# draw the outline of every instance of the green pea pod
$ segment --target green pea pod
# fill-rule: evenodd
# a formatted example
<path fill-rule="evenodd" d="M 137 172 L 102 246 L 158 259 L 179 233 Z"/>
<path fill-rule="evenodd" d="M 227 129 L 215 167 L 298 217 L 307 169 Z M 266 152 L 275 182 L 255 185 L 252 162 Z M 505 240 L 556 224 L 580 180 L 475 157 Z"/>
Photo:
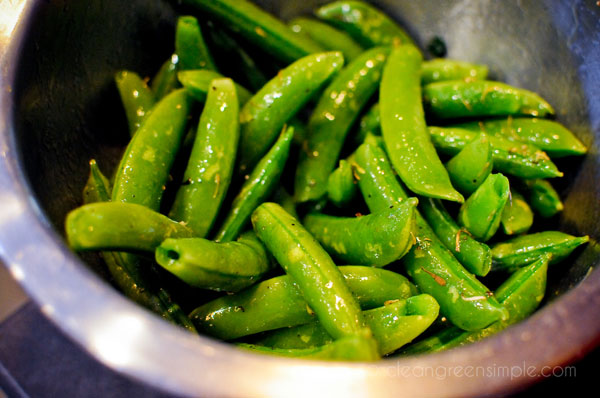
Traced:
<path fill-rule="evenodd" d="M 506 320 L 497 322 L 482 330 L 470 332 L 464 331 L 452 326 L 437 333 L 408 347 L 401 353 L 405 355 L 432 352 L 438 352 L 477 341 L 497 333 L 511 325 L 521 321 L 534 312 L 542 300 L 546 291 L 547 272 L 550 255 L 544 254 L 537 261 L 519 270 L 513 274 L 496 290 L 495 295 L 508 311 L 509 316 Z"/>
<path fill-rule="evenodd" d="M 198 20 L 192 16 L 180 16 L 177 21 L 176 29 L 175 44 L 176 53 L 179 59 L 178 66 L 179 70 L 206 69 L 216 70 L 216 68 L 213 60 L 204 40 Z"/>
<path fill-rule="evenodd" d="M 541 178 L 560 177 L 564 175 L 543 151 L 533 145 L 524 143 L 517 144 L 507 139 L 488 135 L 488 139 L 492 148 L 493 167 L 495 171 L 523 178 Z M 479 138 L 481 133 L 453 127 L 429 127 L 428 130 L 434 145 L 440 152 L 451 155 L 455 155 L 469 143 Z"/>
<path fill-rule="evenodd" d="M 293 32 L 309 35 L 308 36 L 326 50 L 331 51 L 341 51 L 346 61 L 350 62 L 359 56 L 365 50 L 344 32 L 338 30 L 327 24 L 320 21 L 308 18 L 298 17 L 290 21 L 289 25 Z"/>
<path fill-rule="evenodd" d="M 510 193 L 509 180 L 501 174 L 491 174 L 477 189 L 467 200 L 461 207 L 458 214 L 458 223 L 464 227 L 477 239 L 485 242 L 493 236 L 499 228 L 504 208 L 508 201 Z"/>
<path fill-rule="evenodd" d="M 445 164 L 453 186 L 460 192 L 466 195 L 472 194 L 484 181 L 492 173 L 493 161 L 493 155 L 492 148 L 486 135 L 481 133 L 478 138 L 468 144 L 456 155 Z"/>
<path fill-rule="evenodd" d="M 548 218 L 552 217 L 560 212 L 564 209 L 564 206 L 557 191 L 553 187 L 549 181 L 542 179 L 529 179 L 520 181 L 521 182 L 528 197 L 528 202 L 533 210 L 543 217 Z"/>
<path fill-rule="evenodd" d="M 486 80 L 488 73 L 488 67 L 484 65 L 443 58 L 437 58 L 435 59 L 423 62 L 421 69 L 421 83 L 424 85 L 431 83 L 440 81 L 457 80 L 473 81 L 474 80 Z"/>
<path fill-rule="evenodd" d="M 148 207 L 153 210 L 158 210 L 164 189 L 167 182 L 170 170 L 182 141 L 186 130 L 187 119 L 191 104 L 191 99 L 184 88 L 173 92 L 158 102 L 150 115 L 146 118 L 129 143 L 118 167 L 112 194 L 112 201 L 140 204 Z"/>
<path fill-rule="evenodd" d="M 440 199 L 426 198 L 421 198 L 419 206 L 425 219 L 434 231 L 436 235 L 445 246 L 468 271 L 478 276 L 485 276 L 490 271 L 492 264 L 492 258 L 490 249 L 487 245 L 476 240 L 467 232 L 461 229 L 447 211 Z"/>
<path fill-rule="evenodd" d="M 154 94 L 155 101 L 159 101 L 174 90 L 179 87 L 177 76 L 178 55 L 174 54 L 164 62 L 158 72 L 151 80 L 151 89 Z"/>
<path fill-rule="evenodd" d="M 243 343 L 236 344 L 238 347 L 257 353 L 308 359 L 333 360 L 346 361 L 373 361 L 379 359 L 379 356 L 374 352 L 371 344 L 364 339 L 352 336 L 342 338 L 320 347 L 304 349 L 279 349 Z"/>
<path fill-rule="evenodd" d="M 86 204 L 98 202 L 105 202 L 110 200 L 110 184 L 108 180 L 100 170 L 95 159 L 91 159 L 89 163 L 90 169 L 90 173 L 83 191 L 83 203 Z"/>
<path fill-rule="evenodd" d="M 545 119 L 522 117 L 509 117 L 506 118 L 464 123 L 456 126 L 463 128 L 478 131 L 482 131 L 492 135 L 500 135 L 512 140 L 531 143 L 547 153 L 552 158 L 557 158 L 572 155 L 581 155 L 586 153 L 587 149 L 583 143 L 569 130 L 561 124 L 555 121 Z"/>
<path fill-rule="evenodd" d="M 440 305 L 441 311 L 451 322 L 465 330 L 478 330 L 506 316 L 506 312 L 484 285 L 465 269 L 443 245 L 418 211 L 416 212 L 415 232 L 417 244 L 404 256 L 402 261 L 408 273 L 422 292 L 432 295 Z M 408 197 L 394 175 L 386 155 L 381 148 L 365 142 L 356 152 L 356 158 L 359 187 L 370 210 L 375 211 L 397 205 Z"/>
<path fill-rule="evenodd" d="M 504 232 L 508 235 L 516 235 L 526 233 L 532 226 L 534 218 L 533 212 L 522 195 L 512 188 L 511 191 L 510 198 L 503 211 L 501 221 Z"/>
<path fill-rule="evenodd" d="M 427 132 L 421 100 L 420 69 L 422 58 L 420 53 L 412 46 L 400 46 L 394 48 L 384 69 L 380 91 L 381 126 L 386 149 L 395 170 L 408 188 L 412 191 L 420 195 L 455 201 L 463 203 L 464 199 L 452 186 L 447 172 L 438 156 Z"/>
<path fill-rule="evenodd" d="M 378 343 L 380 355 L 388 355 L 411 341 L 427 329 L 436 318 L 439 312 L 439 306 L 433 297 L 426 295 L 418 295 L 407 299 L 394 301 L 377 308 L 362 312 Z M 316 347 L 331 343 L 332 339 L 317 321 L 296 327 L 279 329 L 269 332 L 253 343 L 258 345 L 283 349 L 301 349 Z"/>
<path fill-rule="evenodd" d="M 590 241 L 588 236 L 577 237 L 557 231 L 544 231 L 536 233 L 523 235 L 511 239 L 507 241 L 498 243 L 492 246 L 493 266 L 493 270 L 504 270 L 511 271 L 527 265 L 535 261 L 542 255 L 549 252 L 552 256 L 549 264 L 554 264 L 559 262 L 566 258 L 569 254 L 579 246 Z"/>
<path fill-rule="evenodd" d="M 485 80 L 481 81 L 445 81 L 433 83 L 424 86 L 423 95 L 426 113 L 431 116 L 442 119 L 449 118 L 514 115 L 526 115 L 538 117 L 543 117 L 555 114 L 552 106 L 537 94 L 530 91 L 498 82 Z"/>
<path fill-rule="evenodd" d="M 337 1 L 325 5 L 318 9 L 315 13 L 317 17 L 337 27 L 346 32 L 360 44 L 367 48 L 375 46 L 398 44 L 409 44 L 414 45 L 412 38 L 387 15 L 365 2 L 359 1 Z"/>
<path fill-rule="evenodd" d="M 189 316 L 199 330 L 214 337 L 229 340 L 266 331 L 309 323 L 315 319 L 315 315 L 303 297 L 295 281 L 288 274 L 261 282 L 235 294 L 221 297 L 196 308 Z M 387 270 L 361 266 L 341 266 L 339 269 L 350 290 L 363 309 L 371 309 L 384 305 L 385 301 L 405 299 L 416 294 L 416 289 L 404 276 Z"/>
<path fill-rule="evenodd" d="M 238 35 L 276 57 L 282 61 L 291 62 L 312 53 L 322 51 L 320 47 L 310 39 L 294 33 L 281 21 L 249 1 L 245 0 L 183 0 L 183 4 L 193 7 L 222 23 Z"/>
<path fill-rule="evenodd" d="M 205 237 L 210 230 L 216 218 L 230 183 L 234 167 L 239 135 L 239 111 L 238 100 L 232 79 L 219 79 L 212 82 L 200 120 L 195 140 L 183 178 L 183 182 L 178 190 L 169 215 L 172 219 L 185 222 L 188 227 L 192 229 L 197 237 Z"/>
<path fill-rule="evenodd" d="M 362 108 L 377 90 L 383 68 L 390 50 L 386 47 L 378 47 L 365 52 L 340 72 L 322 94 L 316 107 L 312 114 L 308 124 L 309 133 L 306 144 L 301 152 L 296 172 L 295 189 L 295 196 L 297 201 L 302 202 L 321 199 L 327 194 L 327 179 L 335 167 L 346 136 Z"/>
<path fill-rule="evenodd" d="M 294 133 L 294 129 L 289 126 L 281 135 L 275 144 L 269 151 L 259 162 L 243 185 L 240 191 L 233 201 L 230 209 L 222 225 L 215 235 L 215 240 L 219 242 L 226 242 L 235 239 L 249 222 L 252 212 L 263 202 L 269 197 L 278 184 L 285 165 L 288 158 Z"/>
<path fill-rule="evenodd" d="M 285 124 L 343 65 L 343 56 L 338 52 L 329 52 L 310 55 L 300 59 L 281 71 L 250 99 L 243 107 L 240 113 L 241 130 L 240 157 L 239 163 L 242 174 L 252 168 L 274 142 L 279 132 Z"/>
<path fill-rule="evenodd" d="M 155 252 L 157 263 L 191 286 L 218 291 L 237 292 L 257 282 L 271 267 L 265 248 L 252 232 L 248 232 L 234 242 L 219 243 L 200 238 L 176 239 L 168 239 L 162 242 Z"/>
<path fill-rule="evenodd" d="M 414 236 L 411 234 L 414 228 L 415 210 L 418 200 L 414 198 L 408 198 L 392 208 L 385 209 L 363 216 L 351 218 L 345 217 L 338 217 L 315 213 L 309 214 L 304 218 L 303 223 L 306 228 L 323 246 L 328 253 L 341 262 L 382 267 L 403 257 L 413 245 Z"/>
<path fill-rule="evenodd" d="M 144 80 L 143 80 L 134 72 L 123 70 L 115 74 L 115 82 L 121 98 L 128 122 L 131 137 L 139 127 L 144 119 L 152 109 L 155 103 L 154 95 Z"/>
<path fill-rule="evenodd" d="M 344 207 L 354 199 L 357 193 L 357 187 L 354 178 L 352 167 L 348 161 L 344 160 L 340 160 L 339 165 L 329 176 L 327 185 L 328 199 L 338 207 Z"/>
<path fill-rule="evenodd" d="M 187 227 L 143 206 L 131 203 L 109 202 L 104 202 L 88 204 L 72 210 L 67 216 L 65 223 L 66 236 L 70 247 L 76 251 L 95 250 L 152 251 L 164 240 L 168 238 L 186 238 L 192 236 L 192 231 Z"/>
<path fill-rule="evenodd" d="M 355 137 L 355 143 L 359 145 L 363 143 L 365 139 L 369 134 L 372 135 L 379 136 L 381 135 L 380 118 L 380 109 L 378 101 L 368 109 L 363 115 L 360 120 L 359 125 L 358 131 Z"/>
<path fill-rule="evenodd" d="M 177 77 L 180 82 L 197 101 L 204 102 L 208 93 L 210 85 L 213 80 L 223 78 L 223 76 L 217 72 L 210 70 L 202 69 L 204 70 L 190 70 L 178 72 Z M 242 86 L 234 82 L 239 102 L 241 108 L 252 96 L 252 93 Z"/>

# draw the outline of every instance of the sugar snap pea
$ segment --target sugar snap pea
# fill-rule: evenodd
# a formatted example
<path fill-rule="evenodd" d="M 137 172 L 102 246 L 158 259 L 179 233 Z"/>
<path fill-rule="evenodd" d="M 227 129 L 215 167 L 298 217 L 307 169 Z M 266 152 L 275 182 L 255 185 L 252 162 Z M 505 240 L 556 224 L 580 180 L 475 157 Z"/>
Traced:
<path fill-rule="evenodd" d="M 225 77 L 215 71 L 203 69 L 201 70 L 190 70 L 178 72 L 177 77 L 179 81 L 197 101 L 204 102 L 210 87 L 211 81 Z M 242 86 L 236 83 L 234 83 L 240 106 L 242 106 L 252 97 L 252 93 Z"/>
<path fill-rule="evenodd" d="M 220 297 L 197 308 L 189 316 L 200 331 L 219 338 L 229 340 L 270 330 L 310 323 L 316 316 L 303 297 L 295 281 L 288 274 L 260 282 L 236 294 Z M 360 266 L 340 266 L 339 270 L 353 295 L 364 310 L 382 306 L 386 301 L 405 299 L 416 294 L 416 287 L 400 274 L 382 269 Z"/>
<path fill-rule="evenodd" d="M 415 218 L 415 208 L 418 202 L 417 198 L 409 198 L 390 208 L 380 210 L 364 216 L 350 218 L 346 217 L 338 217 L 315 213 L 309 214 L 304 218 L 303 223 L 306 228 L 323 246 L 328 253 L 343 263 L 349 263 L 382 267 L 402 258 L 412 246 L 414 237 L 413 233 Z"/>
<path fill-rule="evenodd" d="M 215 64 L 204 40 L 200 26 L 197 19 L 192 16 L 180 16 L 177 21 L 176 30 L 175 45 L 176 53 L 178 57 L 178 70 L 207 69 L 215 70 Z"/>
<path fill-rule="evenodd" d="M 152 78 L 150 86 L 156 101 L 160 100 L 172 91 L 178 88 L 177 72 L 178 56 L 173 53 L 162 65 L 156 75 Z"/>
<path fill-rule="evenodd" d="M 301 152 L 296 171 L 295 190 L 296 201 L 302 202 L 321 199 L 327 194 L 327 179 L 335 167 L 346 136 L 362 108 L 377 89 L 381 78 L 381 74 L 390 50 L 386 47 L 378 47 L 367 51 L 362 54 L 340 72 L 322 94 L 312 114 L 308 124 L 308 139 Z"/>
<path fill-rule="evenodd" d="M 421 81 L 424 85 L 438 81 L 459 80 L 471 81 L 476 80 L 483 80 L 487 78 L 488 72 L 488 67 L 484 65 L 465 62 L 456 60 L 441 58 L 437 58 L 435 59 L 423 62 L 421 69 Z"/>
<path fill-rule="evenodd" d="M 560 212 L 564 209 L 564 206 L 557 191 L 553 187 L 549 181 L 542 179 L 525 179 L 520 181 L 523 188 L 527 195 L 528 202 L 533 210 L 543 217 L 547 218 L 552 217 Z"/>
<path fill-rule="evenodd" d="M 234 85 L 232 79 L 220 79 L 212 81 L 205 105 L 201 115 L 195 140 L 183 178 L 183 183 L 179 188 L 169 215 L 172 219 L 185 222 L 188 227 L 193 230 L 196 236 L 201 238 L 207 235 L 213 224 L 229 186 L 233 172 L 239 136 L 239 105 Z"/>
<path fill-rule="evenodd" d="M 417 194 L 460 202 L 464 201 L 462 195 L 453 188 L 447 172 L 438 156 L 427 132 L 421 99 L 420 70 L 422 56 L 413 46 L 405 45 L 394 48 L 384 69 L 380 91 L 380 101 L 381 125 L 385 146 L 395 170 L 408 188 Z"/>
<path fill-rule="evenodd" d="M 131 137 L 140 126 L 143 120 L 151 110 L 155 103 L 154 95 L 144 80 L 141 79 L 137 73 L 131 71 L 121 70 L 115 76 L 115 82 L 121 98 L 128 122 Z"/>
<path fill-rule="evenodd" d="M 380 118 L 380 114 L 379 103 L 377 102 L 370 107 L 363 115 L 360 120 L 358 130 L 354 138 L 354 142 L 359 145 L 363 143 L 367 135 L 371 134 L 372 135 L 381 136 Z"/>
<path fill-rule="evenodd" d="M 506 312 L 484 285 L 465 269 L 443 245 L 419 212 L 416 212 L 415 233 L 417 242 L 402 260 L 407 272 L 422 292 L 432 295 L 440 305 L 441 312 L 454 324 L 465 330 L 476 330 L 485 327 L 498 320 L 506 317 Z M 360 178 L 357 182 L 370 211 L 375 211 L 395 205 L 408 198 L 395 176 L 385 153 L 381 148 L 365 142 L 356 152 L 357 172 Z"/>
<path fill-rule="evenodd" d="M 289 127 L 284 131 L 276 142 L 266 155 L 260 160 L 248 178 L 244 183 L 240 191 L 233 201 L 230 209 L 223 223 L 215 235 L 215 240 L 221 242 L 226 242 L 235 239 L 248 223 L 251 215 L 258 205 L 267 199 L 276 187 L 282 173 L 288 157 L 294 133 L 293 127 Z"/>
<path fill-rule="evenodd" d="M 510 198 L 503 211 L 501 221 L 502 226 L 505 234 L 510 235 L 516 235 L 526 233 L 533 224 L 534 218 L 533 212 L 524 198 L 519 192 L 512 188 L 511 189 Z"/>
<path fill-rule="evenodd" d="M 468 199 L 461 207 L 458 214 L 458 220 L 459 224 L 466 228 L 475 238 L 485 242 L 491 238 L 499 228 L 504 208 L 509 199 L 510 191 L 509 182 L 507 178 L 501 174 L 491 174 L 486 179 Z"/>
<path fill-rule="evenodd" d="M 247 0 L 183 0 L 183 4 L 194 7 L 218 21 L 246 40 L 262 48 L 268 53 L 285 62 L 291 62 L 309 54 L 322 51 L 320 47 L 310 39 L 294 33 L 281 21 Z"/>
<path fill-rule="evenodd" d="M 533 145 L 524 143 L 517 144 L 504 138 L 487 135 L 492 149 L 493 167 L 495 171 L 523 178 L 540 178 L 561 177 L 563 174 L 543 151 Z M 480 133 L 454 127 L 429 127 L 428 130 L 434 145 L 440 152 L 451 155 L 455 155 L 469 143 L 480 137 Z"/>
<path fill-rule="evenodd" d="M 523 235 L 516 237 L 504 242 L 500 242 L 492 246 L 493 270 L 503 270 L 512 271 L 516 269 L 527 265 L 535 261 L 542 255 L 546 253 L 551 254 L 550 264 L 554 264 L 559 262 L 566 258 L 571 252 L 581 245 L 589 242 L 589 236 L 576 237 L 559 231 L 544 231 L 541 232 Z"/>
<path fill-rule="evenodd" d="M 446 168 L 453 186 L 460 192 L 466 195 L 472 194 L 484 181 L 492 173 L 493 163 L 493 152 L 489 140 L 485 134 L 481 134 L 478 138 L 469 143 L 457 154 L 446 163 Z"/>
<path fill-rule="evenodd" d="M 354 178 L 352 166 L 348 161 L 341 159 L 339 165 L 330 175 L 328 179 L 327 186 L 328 199 L 338 207 L 344 207 L 353 200 L 356 195 L 358 190 Z"/>
<path fill-rule="evenodd" d="M 110 194 L 111 190 L 109 181 L 101 171 L 99 168 L 95 159 L 91 159 L 89 163 L 90 171 L 86 184 L 83 190 L 83 203 L 86 204 L 98 202 L 105 202 L 110 200 Z"/>
<path fill-rule="evenodd" d="M 344 62 L 343 57 L 340 52 L 329 52 L 309 55 L 300 59 L 281 71 L 253 96 L 242 108 L 240 114 L 241 129 L 239 163 L 240 171 L 244 173 L 252 169 L 258 160 L 264 155 L 275 140 L 282 127 L 342 66 Z"/>
<path fill-rule="evenodd" d="M 530 91 L 498 82 L 485 80 L 481 81 L 445 81 L 432 83 L 424 86 L 423 97 L 426 114 L 440 119 L 451 118 L 490 116 L 513 115 L 526 115 L 540 117 L 553 115 L 554 111 L 551 105 L 537 94 Z"/>

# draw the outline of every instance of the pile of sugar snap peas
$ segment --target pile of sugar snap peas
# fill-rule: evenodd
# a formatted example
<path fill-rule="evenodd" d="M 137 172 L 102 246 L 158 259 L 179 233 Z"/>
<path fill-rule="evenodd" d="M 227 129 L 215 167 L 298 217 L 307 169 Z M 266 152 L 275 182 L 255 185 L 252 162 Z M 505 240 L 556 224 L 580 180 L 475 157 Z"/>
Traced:
<path fill-rule="evenodd" d="M 135 302 L 190 330 L 234 342 L 245 349 L 287 356 L 344 360 L 373 360 L 393 353 L 408 354 L 438 351 L 481 339 L 529 316 L 544 298 L 548 266 L 560 261 L 589 239 L 554 231 L 529 232 L 535 218 L 553 218 L 564 206 L 548 179 L 562 176 L 551 158 L 585 154 L 586 148 L 567 128 L 548 118 L 555 113 L 549 103 L 532 92 L 487 79 L 488 67 L 442 58 L 427 61 L 406 32 L 383 12 L 362 1 L 336 1 L 316 9 L 315 18 L 300 17 L 286 24 L 246 0 L 183 0 L 184 5 L 202 17 L 181 16 L 176 24 L 175 51 L 148 84 L 133 71 L 120 71 L 115 78 L 129 124 L 130 141 L 112 178 L 105 177 L 93 159 L 83 197 L 84 205 L 67 214 L 65 235 L 72 250 L 100 251 L 117 287 Z M 189 285 L 200 294 L 189 302 L 178 301 L 177 292 Z M 485 285 L 489 271 L 504 281 L 492 290 Z M 259 61 L 259 57 L 282 67 L 274 75 Z M 206 303 L 201 291 L 223 292 Z"/>

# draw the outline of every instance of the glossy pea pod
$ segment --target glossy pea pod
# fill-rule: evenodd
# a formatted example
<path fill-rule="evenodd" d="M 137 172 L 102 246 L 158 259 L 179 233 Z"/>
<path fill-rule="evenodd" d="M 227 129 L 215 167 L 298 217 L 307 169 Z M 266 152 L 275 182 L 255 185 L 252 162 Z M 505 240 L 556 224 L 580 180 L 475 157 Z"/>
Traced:
<path fill-rule="evenodd" d="M 343 57 L 340 52 L 330 52 L 310 55 L 300 59 L 281 71 L 253 96 L 243 107 L 240 113 L 241 133 L 240 141 L 239 166 L 240 172 L 245 173 L 252 169 L 256 163 L 267 151 L 273 143 L 285 123 L 296 114 L 311 97 L 342 67 L 344 62 Z"/>
<path fill-rule="evenodd" d="M 503 230 L 506 235 L 516 235 L 525 233 L 530 229 L 533 224 L 534 218 L 533 212 L 524 197 L 519 192 L 512 188 L 511 189 L 509 200 L 504 209 L 502 214 L 501 223 Z"/>
<path fill-rule="evenodd" d="M 177 19 L 175 38 L 175 52 L 178 57 L 178 70 L 208 69 L 215 70 L 216 68 L 212 57 L 204 40 L 200 26 L 197 19 L 192 16 L 181 16 Z"/>
<path fill-rule="evenodd" d="M 560 177 L 564 175 L 543 151 L 533 145 L 525 143 L 516 143 L 500 137 L 487 135 L 492 149 L 493 169 L 498 172 L 523 178 L 543 178 Z M 455 155 L 469 143 L 479 138 L 481 133 L 454 127 L 428 127 L 428 131 L 435 147 L 441 152 L 450 155 Z"/>
<path fill-rule="evenodd" d="M 423 62 L 421 69 L 421 83 L 424 85 L 431 83 L 440 81 L 457 80 L 471 81 L 476 80 L 486 80 L 488 73 L 488 67 L 484 65 L 443 58 L 437 58 L 435 59 Z"/>
<path fill-rule="evenodd" d="M 437 333 L 408 347 L 402 351 L 402 355 L 410 355 L 428 352 L 438 352 L 477 341 L 494 334 L 524 319 L 536 310 L 545 295 L 548 265 L 550 254 L 544 254 L 537 261 L 519 270 L 513 274 L 496 290 L 495 295 L 498 300 L 507 309 L 509 316 L 506 320 L 497 322 L 482 330 L 469 332 L 452 326 Z"/>
<path fill-rule="evenodd" d="M 315 14 L 319 18 L 337 27 L 346 32 L 360 44 L 366 48 L 377 46 L 397 44 L 407 44 L 414 45 L 412 38 L 393 20 L 384 13 L 367 3 L 362 1 L 337 1 L 325 5 L 316 10 Z"/>
<path fill-rule="evenodd" d="M 327 184 L 327 194 L 328 200 L 335 204 L 338 207 L 344 207 L 350 203 L 356 196 L 358 192 L 358 189 L 354 179 L 354 172 L 350 163 L 347 160 L 341 159 L 339 165 L 329 176 Z"/>
<path fill-rule="evenodd" d="M 509 182 L 507 178 L 501 174 L 491 174 L 466 201 L 460 208 L 457 218 L 460 225 L 462 226 L 477 239 L 485 242 L 491 238 L 499 228 L 503 212 L 509 198 L 510 192 Z"/>
<path fill-rule="evenodd" d="M 528 202 L 533 210 L 544 218 L 549 218 L 554 216 L 563 210 L 564 206 L 560 198 L 560 196 L 549 181 L 542 179 L 525 179 L 520 181 L 524 191 L 527 195 Z"/>
<path fill-rule="evenodd" d="M 419 201 L 415 198 L 409 198 L 393 207 L 380 210 L 364 216 L 356 217 L 339 217 L 315 213 L 309 214 L 304 218 L 303 223 L 306 228 L 321 244 L 330 255 L 343 263 L 347 263 L 383 267 L 403 257 L 413 245 L 414 236 L 412 235 L 415 219 L 415 208 Z"/>
<path fill-rule="evenodd" d="M 326 252 L 297 220 L 284 211 L 278 204 L 266 202 L 259 206 L 252 215 L 252 222 L 255 232 L 285 271 L 297 283 L 298 287 L 306 301 L 328 333 L 336 340 L 346 337 L 355 337 L 361 339 L 365 347 L 370 347 L 373 357 L 378 355 L 377 346 L 371 331 L 366 324 L 362 316 L 359 305 L 346 284 L 342 274 Z"/>
<path fill-rule="evenodd" d="M 133 136 L 124 153 L 116 173 L 112 195 L 112 201 L 117 202 L 124 202 L 144 205 L 153 210 L 159 209 L 164 188 L 167 182 L 170 170 L 185 134 L 188 116 L 192 101 L 185 88 L 173 92 L 158 102 L 153 110 Z"/>
<path fill-rule="evenodd" d="M 293 19 L 288 23 L 293 32 L 309 35 L 308 36 L 326 50 L 333 51 L 342 51 L 346 62 L 350 62 L 359 56 L 365 50 L 347 34 L 323 22 L 309 18 L 299 17 Z"/>
<path fill-rule="evenodd" d="M 224 78 L 224 76 L 215 71 L 203 69 L 204 70 L 190 70 L 178 72 L 177 77 L 180 82 L 197 101 L 201 102 L 205 102 L 212 80 Z M 252 93 L 247 89 L 236 83 L 234 83 L 240 106 L 242 106 L 252 97 Z"/>
<path fill-rule="evenodd" d="M 263 202 L 270 196 L 278 184 L 289 155 L 291 145 L 294 133 L 294 129 L 290 127 L 284 131 L 276 142 L 266 155 L 260 160 L 248 178 L 244 183 L 240 191 L 234 199 L 224 221 L 215 235 L 215 240 L 219 242 L 226 242 L 235 239 L 249 222 L 252 212 Z"/>
<path fill-rule="evenodd" d="M 452 323 L 465 330 L 475 330 L 483 328 L 498 320 L 506 317 L 506 312 L 486 287 L 464 268 L 440 241 L 419 212 L 417 212 L 415 233 L 416 243 L 402 261 L 409 275 L 423 293 L 431 294 L 440 305 L 441 311 Z M 375 211 L 397 205 L 408 197 L 398 182 L 385 153 L 381 148 L 365 143 L 356 152 L 357 172 L 359 176 L 359 187 L 370 210 Z"/>
<path fill-rule="evenodd" d="M 327 180 L 330 174 L 334 169 L 347 134 L 352 126 L 360 111 L 377 89 L 381 78 L 381 74 L 390 50 L 386 47 L 378 47 L 365 52 L 342 70 L 321 95 L 308 123 L 308 138 L 301 151 L 296 171 L 295 188 L 296 201 L 303 202 L 322 199 L 327 194 Z"/>
<path fill-rule="evenodd" d="M 123 70 L 115 74 L 115 82 L 121 98 L 128 122 L 131 137 L 140 126 L 145 117 L 149 114 L 155 103 L 154 95 L 144 80 L 139 77 L 139 75 L 134 72 Z"/>
<path fill-rule="evenodd" d="M 457 154 L 448 161 L 445 165 L 452 183 L 455 188 L 460 192 L 466 195 L 472 194 L 485 180 L 492 173 L 493 163 L 493 152 L 489 140 L 485 134 L 481 134 L 478 138 L 468 144 Z"/>
<path fill-rule="evenodd" d="M 514 115 L 526 115 L 538 117 L 543 117 L 553 115 L 554 111 L 551 105 L 537 94 L 533 92 L 498 82 L 485 80 L 481 81 L 447 81 L 432 83 L 423 87 L 423 99 L 426 113 L 430 116 L 441 119 L 468 117 Z"/>
<path fill-rule="evenodd" d="M 284 62 L 291 62 L 312 53 L 316 53 L 323 50 L 310 39 L 294 33 L 280 20 L 260 8 L 248 0 L 183 0 L 183 4 L 193 7 L 222 23 L 238 35 L 276 57 Z"/>
<path fill-rule="evenodd" d="M 420 195 L 460 202 L 464 201 L 462 195 L 453 188 L 446 170 L 437 154 L 427 131 L 421 99 L 420 71 L 422 56 L 413 46 L 405 45 L 394 48 L 384 69 L 380 90 L 380 106 L 382 134 L 389 157 L 395 170 L 408 189 Z"/>
<path fill-rule="evenodd" d="M 523 235 L 516 237 L 504 242 L 500 242 L 492 246 L 493 266 L 493 270 L 505 270 L 510 272 L 532 263 L 545 253 L 552 254 L 550 264 L 554 264 L 561 261 L 571 254 L 571 252 L 581 245 L 589 242 L 589 236 L 576 237 L 559 231 L 544 231 L 536 233 Z"/>
<path fill-rule="evenodd" d="M 155 98 L 155 101 L 158 101 L 179 87 L 179 83 L 177 79 L 177 72 L 178 56 L 175 53 L 164 62 L 155 76 L 151 79 L 150 86 Z"/>
<path fill-rule="evenodd" d="M 418 295 L 406 299 L 393 301 L 375 309 L 363 311 L 363 315 L 367 323 L 373 332 L 374 338 L 378 341 L 379 352 L 382 356 L 390 354 L 411 341 L 422 333 L 431 325 L 438 315 L 439 311 L 439 306 L 433 297 L 426 295 Z M 316 347 L 331 343 L 332 339 L 317 321 L 296 327 L 279 329 L 267 333 L 253 343 L 258 345 L 283 349 L 303 349 Z"/>
<path fill-rule="evenodd" d="M 185 222 L 188 227 L 193 230 L 197 237 L 205 237 L 210 230 L 215 220 L 229 186 L 233 173 L 239 136 L 239 105 L 234 85 L 232 79 L 219 79 L 213 81 L 198 125 L 198 129 L 181 185 L 178 190 L 169 215 L 174 220 Z"/>
<path fill-rule="evenodd" d="M 444 245 L 468 271 L 478 276 L 485 276 L 490 271 L 492 264 L 492 257 L 490 248 L 485 244 L 478 241 L 472 237 L 469 233 L 458 226 L 439 199 L 427 198 L 421 198 L 419 207 L 423 216 L 436 235 Z"/>
<path fill-rule="evenodd" d="M 197 308 L 189 316 L 199 330 L 212 336 L 227 340 L 234 339 L 270 330 L 300 325 L 314 321 L 315 314 L 307 303 L 294 280 L 289 275 L 283 275 L 260 282 L 236 294 L 220 297 Z M 339 270 L 342 274 L 347 285 L 363 310 L 379 307 L 389 300 L 405 299 L 416 294 L 416 287 L 403 276 L 387 270 L 361 266 L 340 266 Z"/>

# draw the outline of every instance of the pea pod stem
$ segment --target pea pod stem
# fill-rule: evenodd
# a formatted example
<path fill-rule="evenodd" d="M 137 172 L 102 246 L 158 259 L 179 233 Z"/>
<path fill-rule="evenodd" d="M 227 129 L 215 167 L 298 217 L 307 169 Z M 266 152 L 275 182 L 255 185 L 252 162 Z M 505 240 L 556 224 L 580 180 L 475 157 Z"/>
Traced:
<path fill-rule="evenodd" d="M 327 194 L 328 200 L 335 204 L 338 207 L 343 207 L 349 204 L 356 196 L 358 192 L 357 186 L 354 177 L 354 172 L 350 163 L 345 159 L 340 160 L 339 165 L 330 175 L 327 182 Z"/>

